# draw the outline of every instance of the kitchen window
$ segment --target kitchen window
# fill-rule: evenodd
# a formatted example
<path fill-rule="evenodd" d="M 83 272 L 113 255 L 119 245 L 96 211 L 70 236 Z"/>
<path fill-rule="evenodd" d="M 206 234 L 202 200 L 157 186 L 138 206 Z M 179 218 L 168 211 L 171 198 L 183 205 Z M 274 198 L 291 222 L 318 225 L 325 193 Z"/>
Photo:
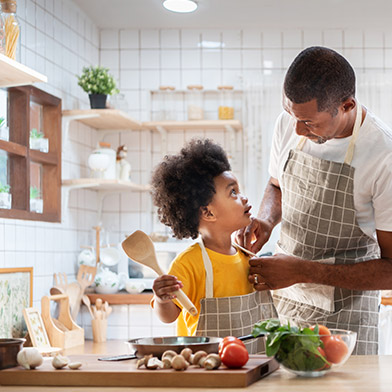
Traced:
<path fill-rule="evenodd" d="M 0 218 L 6 218 L 55 222 L 60 222 L 61 218 L 61 99 L 32 86 L 23 86 L 0 90 Z"/>

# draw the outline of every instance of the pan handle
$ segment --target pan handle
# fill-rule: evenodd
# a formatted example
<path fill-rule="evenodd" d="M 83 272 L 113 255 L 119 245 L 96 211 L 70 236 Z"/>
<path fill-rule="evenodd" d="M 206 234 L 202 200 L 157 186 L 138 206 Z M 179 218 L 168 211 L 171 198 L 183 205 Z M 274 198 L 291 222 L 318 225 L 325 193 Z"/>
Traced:
<path fill-rule="evenodd" d="M 239 340 L 244 341 L 257 338 L 265 336 L 265 334 L 260 334 L 256 336 L 253 336 L 251 333 L 250 335 L 246 335 L 241 337 L 238 337 Z"/>

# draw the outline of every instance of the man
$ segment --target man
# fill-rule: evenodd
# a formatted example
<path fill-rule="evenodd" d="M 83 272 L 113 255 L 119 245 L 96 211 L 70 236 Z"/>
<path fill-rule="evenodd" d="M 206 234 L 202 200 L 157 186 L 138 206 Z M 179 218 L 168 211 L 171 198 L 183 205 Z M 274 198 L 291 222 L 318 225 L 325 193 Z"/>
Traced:
<path fill-rule="evenodd" d="M 355 97 L 355 74 L 349 63 L 335 51 L 321 47 L 310 47 L 300 53 L 289 68 L 284 81 L 283 107 L 286 111 L 277 119 L 269 169 L 271 177 L 263 198 L 258 215 L 237 237 L 238 242 L 255 253 L 267 242 L 273 227 L 282 222 L 277 255 L 251 259 L 249 279 L 257 290 L 273 289 L 274 301 L 282 321 L 301 325 L 319 323 L 331 328 L 349 329 L 358 332 L 355 354 L 377 354 L 379 289 L 392 289 L 392 131 L 358 102 Z M 256 242 L 250 242 L 255 235 Z"/>

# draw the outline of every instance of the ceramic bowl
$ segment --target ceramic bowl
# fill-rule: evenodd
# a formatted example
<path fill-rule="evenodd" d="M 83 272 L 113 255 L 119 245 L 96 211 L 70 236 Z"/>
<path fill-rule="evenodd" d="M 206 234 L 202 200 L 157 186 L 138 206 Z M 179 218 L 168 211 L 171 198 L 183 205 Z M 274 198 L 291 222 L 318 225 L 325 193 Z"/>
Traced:
<path fill-rule="evenodd" d="M 318 341 L 321 349 L 321 355 L 325 355 L 323 360 L 310 351 L 302 356 L 298 356 L 296 351 L 295 355 L 290 357 L 290 352 L 284 352 L 278 351 L 275 358 L 281 365 L 286 370 L 299 376 L 308 377 L 319 377 L 340 367 L 344 364 L 351 355 L 355 346 L 357 334 L 356 332 L 339 329 L 330 329 L 331 335 L 292 335 L 287 338 L 292 340 L 292 344 L 293 350 L 296 349 L 296 339 L 302 339 L 302 347 L 307 346 L 306 341 L 309 340 L 309 347 L 314 347 L 314 342 Z"/>
<path fill-rule="evenodd" d="M 113 247 L 105 247 L 107 248 L 102 248 L 100 251 L 100 260 L 103 265 L 109 267 L 114 266 L 118 264 L 121 258 L 121 254 L 119 250 L 117 248 Z"/>
<path fill-rule="evenodd" d="M 128 279 L 125 285 L 125 288 L 128 293 L 133 294 L 138 294 L 140 293 L 146 288 L 144 283 L 142 282 L 136 283 L 131 280 L 133 279 Z"/>
<path fill-rule="evenodd" d="M 95 252 L 91 249 L 83 249 L 78 256 L 78 264 L 80 265 L 95 266 L 96 264 L 96 259 Z"/>

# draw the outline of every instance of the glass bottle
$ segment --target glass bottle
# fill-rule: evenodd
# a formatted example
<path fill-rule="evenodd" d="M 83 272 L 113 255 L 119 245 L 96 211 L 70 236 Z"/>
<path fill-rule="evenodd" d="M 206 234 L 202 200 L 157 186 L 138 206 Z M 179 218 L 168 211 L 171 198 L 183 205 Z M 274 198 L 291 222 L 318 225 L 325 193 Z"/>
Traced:
<path fill-rule="evenodd" d="M 218 86 L 218 90 L 220 91 L 220 105 L 218 111 L 218 118 L 221 120 L 229 120 L 234 119 L 234 107 L 233 100 L 234 102 L 233 95 L 233 86 Z"/>
<path fill-rule="evenodd" d="M 204 120 L 203 97 L 203 86 L 199 85 L 190 85 L 186 87 L 189 91 L 187 93 L 187 108 L 188 120 Z"/>
<path fill-rule="evenodd" d="M 17 5 L 16 0 L 0 0 L 1 4 L 1 14 L 3 18 L 4 22 L 5 38 L 5 55 L 17 61 L 21 60 L 20 53 L 21 48 L 20 39 L 20 25 L 16 15 L 16 9 Z"/>

